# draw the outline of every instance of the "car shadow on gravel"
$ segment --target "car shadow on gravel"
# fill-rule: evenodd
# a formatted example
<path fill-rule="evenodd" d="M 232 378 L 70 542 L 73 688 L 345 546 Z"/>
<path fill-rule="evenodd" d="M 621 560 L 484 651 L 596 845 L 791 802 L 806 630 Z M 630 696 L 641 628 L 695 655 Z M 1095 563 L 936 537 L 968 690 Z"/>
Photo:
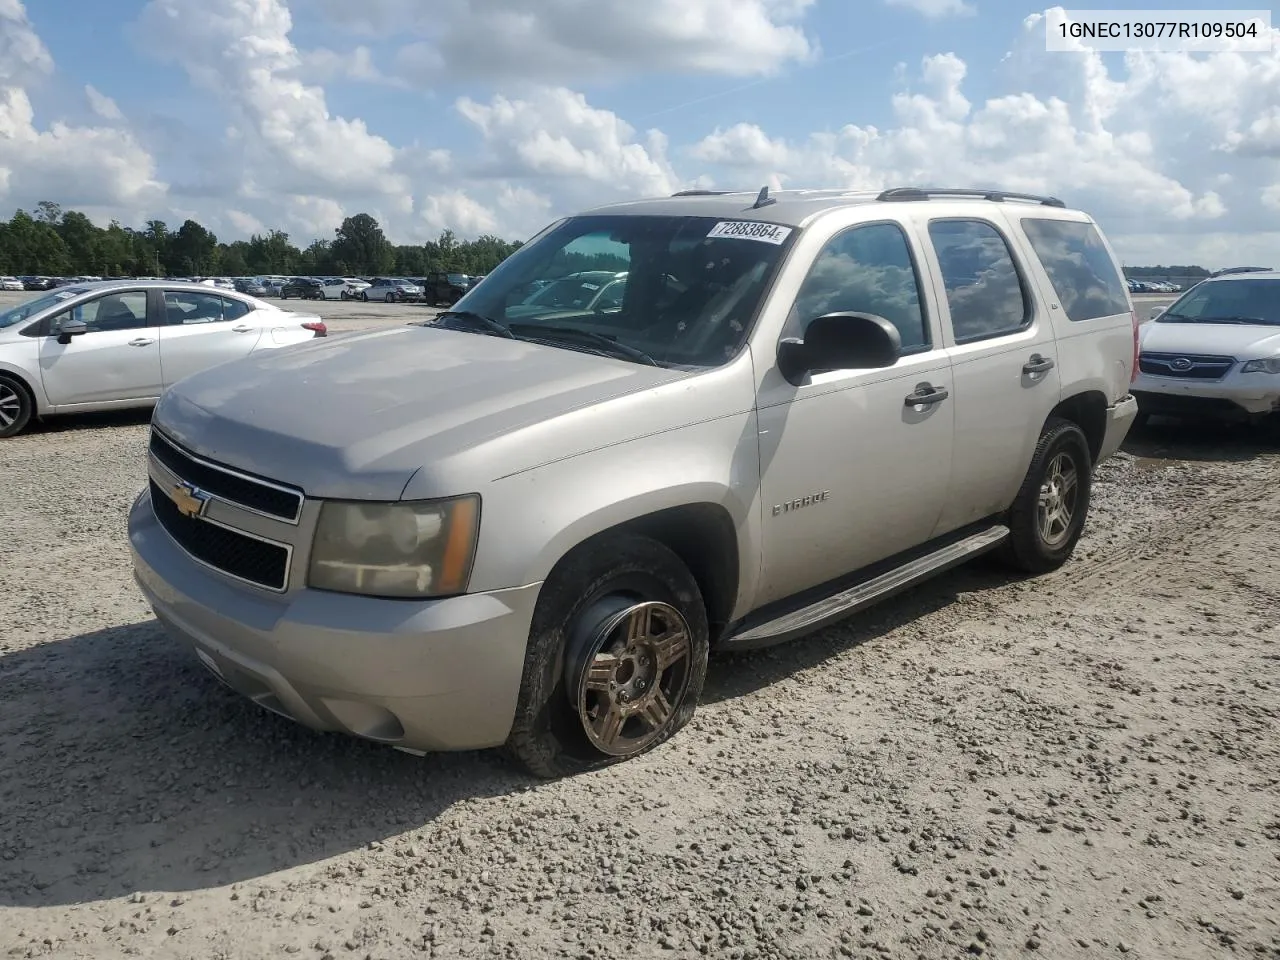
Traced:
<path fill-rule="evenodd" d="M 1244 462 L 1263 457 L 1280 455 L 1280 424 L 1272 423 L 1258 425 L 1238 424 L 1153 417 L 1146 425 L 1132 429 L 1122 447 L 1123 451 L 1145 461 Z"/>
<path fill-rule="evenodd" d="M 181 892 L 252 880 L 289 867 L 314 863 L 427 824 L 458 802 L 526 790 L 533 782 L 491 752 L 415 757 L 344 736 L 315 733 L 263 710 L 225 689 L 151 621 L 51 642 L 0 656 L 0 906 L 31 907 L 85 903 L 150 891 Z"/>
<path fill-rule="evenodd" d="M 817 666 L 842 653 L 872 641 L 947 607 L 967 593 L 980 593 L 1026 578 L 990 557 L 980 557 L 965 565 L 926 581 L 896 597 L 884 601 L 818 632 L 776 646 L 755 651 L 722 654 L 712 658 L 700 703 L 704 704 L 733 699 L 769 686 L 787 677 Z"/>
<path fill-rule="evenodd" d="M 114 427 L 145 426 L 150 422 L 153 408 L 147 407 L 69 415 L 56 416 L 34 421 L 26 428 L 25 434 L 44 435 L 63 433 L 78 430 L 100 429 Z"/>

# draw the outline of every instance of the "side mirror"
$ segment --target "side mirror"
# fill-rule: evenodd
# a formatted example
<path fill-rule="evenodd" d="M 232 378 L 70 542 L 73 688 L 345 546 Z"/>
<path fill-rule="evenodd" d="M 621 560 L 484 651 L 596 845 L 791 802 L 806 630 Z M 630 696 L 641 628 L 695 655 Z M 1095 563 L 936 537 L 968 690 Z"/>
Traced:
<path fill-rule="evenodd" d="M 882 369 L 893 366 L 902 354 L 901 336 L 896 327 L 883 317 L 864 313 L 842 312 L 819 316 L 808 325 L 803 339 L 788 338 L 780 342 L 777 359 L 779 370 L 788 382 L 798 385 L 809 372 L 824 370 Z"/>
<path fill-rule="evenodd" d="M 85 334 L 88 330 L 88 326 L 84 321 L 68 320 L 60 325 L 57 331 L 57 342 L 64 345 L 70 344 L 73 337 Z"/>
<path fill-rule="evenodd" d="M 1165 312 L 1167 308 L 1163 306 L 1154 306 L 1149 313 L 1149 319 L 1153 320 Z"/>

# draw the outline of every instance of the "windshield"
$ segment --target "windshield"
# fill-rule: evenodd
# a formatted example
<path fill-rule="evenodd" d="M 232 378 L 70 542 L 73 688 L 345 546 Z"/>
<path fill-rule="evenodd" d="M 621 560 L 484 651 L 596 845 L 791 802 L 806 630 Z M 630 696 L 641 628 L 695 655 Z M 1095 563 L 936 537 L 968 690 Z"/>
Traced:
<path fill-rule="evenodd" d="M 794 239 L 794 229 L 779 225 L 698 217 L 601 215 L 570 218 L 557 224 L 508 258 L 456 304 L 453 312 L 473 314 L 509 326 L 515 335 L 571 349 L 606 352 L 609 341 L 621 347 L 614 354 L 644 355 L 657 364 L 696 367 L 719 366 L 741 350 L 768 285 Z"/>
<path fill-rule="evenodd" d="M 36 297 L 0 314 L 0 329 L 22 322 L 35 315 L 63 301 L 86 292 L 86 288 L 61 287 L 55 291 Z"/>
<path fill-rule="evenodd" d="M 1227 280 L 1202 282 L 1185 294 L 1164 313 L 1157 317 L 1157 322 L 1231 323 L 1267 325 L 1280 325 L 1280 279 L 1261 278 L 1256 279 L 1241 277 Z"/>

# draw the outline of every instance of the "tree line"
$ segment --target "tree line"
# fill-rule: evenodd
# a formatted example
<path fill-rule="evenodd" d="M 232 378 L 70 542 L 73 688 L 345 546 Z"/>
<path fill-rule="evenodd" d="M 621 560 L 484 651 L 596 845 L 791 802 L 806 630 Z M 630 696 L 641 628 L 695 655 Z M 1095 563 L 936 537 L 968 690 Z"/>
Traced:
<path fill-rule="evenodd" d="M 32 213 L 19 209 L 8 222 L 0 221 L 0 274 L 25 276 L 178 277 L 283 275 L 288 276 L 421 276 L 438 270 L 475 275 L 486 274 L 522 245 L 490 235 L 466 242 L 445 229 L 436 240 L 419 245 L 391 244 L 375 217 L 362 213 L 345 219 L 331 240 L 318 239 L 302 249 L 293 243 L 288 234 L 277 229 L 225 244 L 201 224 L 190 218 L 174 231 L 162 220 L 149 220 L 141 230 L 114 222 L 100 228 L 81 212 L 62 209 L 59 204 L 43 200 Z"/>

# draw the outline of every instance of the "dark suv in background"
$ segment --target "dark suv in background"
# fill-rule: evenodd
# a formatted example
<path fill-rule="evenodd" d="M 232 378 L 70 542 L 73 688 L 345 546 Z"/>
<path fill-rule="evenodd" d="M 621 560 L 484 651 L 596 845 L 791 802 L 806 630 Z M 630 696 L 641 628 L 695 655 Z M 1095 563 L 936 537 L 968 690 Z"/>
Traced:
<path fill-rule="evenodd" d="M 423 296 L 426 303 L 433 306 L 450 306 L 459 300 L 471 287 L 471 278 L 464 274 L 448 272 L 434 272 L 422 278 L 421 283 L 424 290 Z"/>

